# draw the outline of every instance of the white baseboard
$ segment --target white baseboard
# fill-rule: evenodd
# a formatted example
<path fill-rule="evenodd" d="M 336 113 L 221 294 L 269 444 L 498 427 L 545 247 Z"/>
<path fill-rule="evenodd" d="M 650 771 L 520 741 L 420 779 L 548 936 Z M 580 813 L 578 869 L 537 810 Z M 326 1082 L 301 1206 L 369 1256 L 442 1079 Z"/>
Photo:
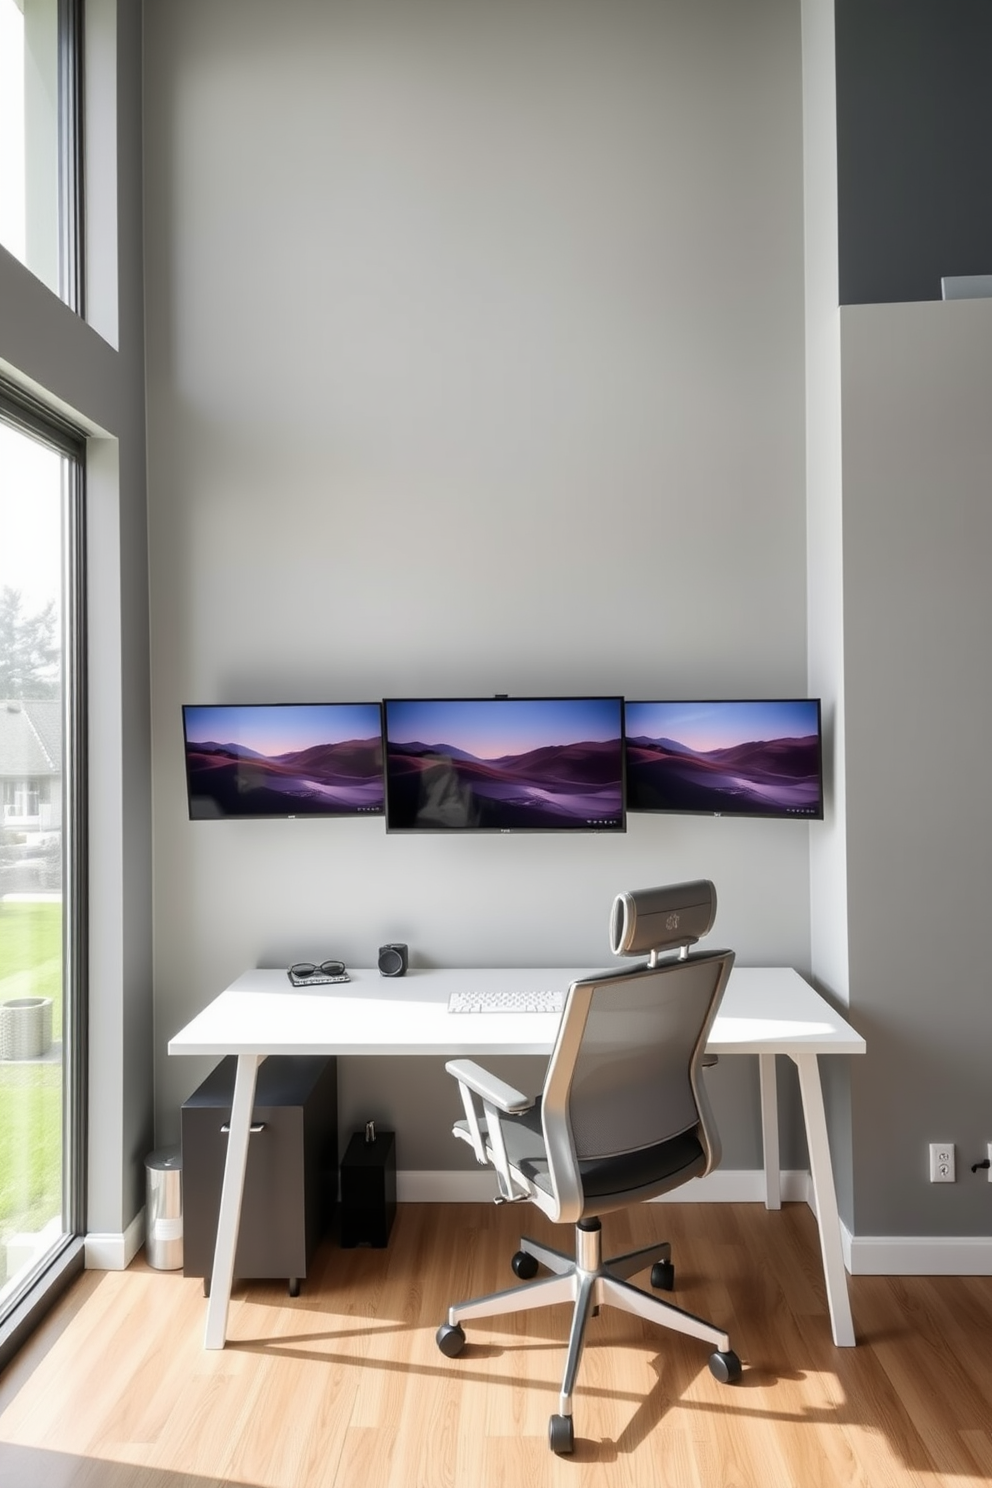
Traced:
<path fill-rule="evenodd" d="M 992 1276 L 992 1237 L 904 1237 L 854 1236 L 842 1222 L 841 1233 L 845 1265 L 851 1275 L 953 1276 Z"/>
<path fill-rule="evenodd" d="M 442 1203 L 491 1202 L 498 1191 L 493 1169 L 480 1167 L 476 1170 L 397 1170 L 397 1198 L 399 1202 L 420 1203 L 437 1202 Z"/>
<path fill-rule="evenodd" d="M 841 1235 L 844 1263 L 850 1275 L 992 1276 L 992 1237 L 855 1236 L 841 1220 Z M 431 1203 L 491 1202 L 496 1192 L 494 1173 L 489 1168 L 474 1170 L 404 1170 L 397 1173 L 397 1197 L 400 1202 Z M 764 1202 L 763 1170 L 720 1169 L 655 1201 L 683 1203 Z M 89 1233 L 85 1238 L 85 1265 L 87 1269 L 125 1270 L 145 1241 L 145 1212 L 142 1208 L 124 1233 Z M 781 1197 L 784 1202 L 812 1202 L 810 1177 L 807 1171 L 789 1170 L 781 1174 Z"/>
<path fill-rule="evenodd" d="M 494 1170 L 481 1167 L 477 1170 L 402 1170 L 397 1173 L 397 1197 L 400 1202 L 489 1202 L 497 1192 Z M 764 1202 L 764 1170 L 718 1170 L 705 1177 L 694 1181 L 656 1202 Z M 782 1173 L 781 1192 L 784 1201 L 808 1201 L 810 1176 L 806 1171 L 787 1171 Z"/>
<path fill-rule="evenodd" d="M 879 1275 L 992 1276 L 992 1237 L 855 1237 L 841 1221 L 843 1260 L 850 1275 Z M 402 1171 L 397 1174 L 397 1197 L 404 1202 L 489 1202 L 496 1192 L 493 1170 L 481 1167 L 477 1170 Z M 764 1170 L 720 1169 L 688 1184 L 654 1202 L 722 1202 L 764 1202 Z M 815 1211 L 809 1172 L 792 1169 L 781 1174 L 781 1197 L 784 1202 L 805 1202 Z"/>
<path fill-rule="evenodd" d="M 663 1203 L 708 1202 L 744 1203 L 748 1202 L 765 1203 L 765 1181 L 764 1170 L 718 1169 L 706 1176 L 694 1181 L 655 1201 Z M 781 1173 L 780 1190 L 781 1200 L 787 1202 L 811 1202 L 810 1174 L 804 1170 L 786 1170 Z"/>
<path fill-rule="evenodd" d="M 143 1244 L 145 1236 L 145 1210 L 143 1206 L 124 1233 L 87 1233 L 84 1244 L 85 1268 L 101 1270 L 125 1270 Z"/>

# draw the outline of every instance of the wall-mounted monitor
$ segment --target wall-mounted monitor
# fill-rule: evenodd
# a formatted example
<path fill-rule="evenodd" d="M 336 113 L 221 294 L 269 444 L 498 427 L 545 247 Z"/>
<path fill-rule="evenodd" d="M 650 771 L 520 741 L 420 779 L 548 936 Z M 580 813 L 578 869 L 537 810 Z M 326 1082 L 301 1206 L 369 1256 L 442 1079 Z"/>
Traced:
<path fill-rule="evenodd" d="M 821 712 L 819 699 L 751 701 L 631 701 L 626 704 L 627 807 L 631 812 L 664 812 L 819 820 L 823 815 Z"/>
<path fill-rule="evenodd" d="M 184 741 L 190 819 L 323 817 L 384 814 L 381 707 L 378 702 L 352 704 L 192 705 L 183 706 Z"/>
<path fill-rule="evenodd" d="M 387 831 L 395 832 L 625 831 L 623 705 L 620 697 L 496 699 L 385 700 L 384 717 Z"/>

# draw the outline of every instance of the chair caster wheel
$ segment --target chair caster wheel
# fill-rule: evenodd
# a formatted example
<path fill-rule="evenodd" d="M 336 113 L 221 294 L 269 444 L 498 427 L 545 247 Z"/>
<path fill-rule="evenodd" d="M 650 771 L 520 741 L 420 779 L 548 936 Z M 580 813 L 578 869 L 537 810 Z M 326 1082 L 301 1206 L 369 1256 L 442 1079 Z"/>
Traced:
<path fill-rule="evenodd" d="M 535 1257 L 519 1249 L 512 1257 L 511 1264 L 514 1274 L 521 1280 L 531 1280 L 538 1272 L 538 1263 Z"/>
<path fill-rule="evenodd" d="M 721 1383 L 728 1384 L 738 1382 L 742 1375 L 742 1366 L 739 1358 L 733 1350 L 713 1352 L 709 1360 L 709 1368 L 714 1377 Z"/>
<path fill-rule="evenodd" d="M 464 1331 L 459 1324 L 451 1324 L 445 1323 L 440 1326 L 436 1333 L 436 1343 L 442 1353 L 449 1358 L 453 1358 L 459 1355 L 464 1347 L 466 1341 Z"/>
<path fill-rule="evenodd" d="M 574 1430 L 571 1416 L 566 1416 L 555 1414 L 549 1418 L 549 1446 L 556 1455 L 567 1455 L 572 1453 L 574 1449 Z"/>
<path fill-rule="evenodd" d="M 662 1261 L 654 1264 L 651 1269 L 650 1276 L 650 1283 L 652 1287 L 659 1290 L 673 1291 L 675 1283 L 675 1272 L 673 1263 L 669 1261 Z"/>

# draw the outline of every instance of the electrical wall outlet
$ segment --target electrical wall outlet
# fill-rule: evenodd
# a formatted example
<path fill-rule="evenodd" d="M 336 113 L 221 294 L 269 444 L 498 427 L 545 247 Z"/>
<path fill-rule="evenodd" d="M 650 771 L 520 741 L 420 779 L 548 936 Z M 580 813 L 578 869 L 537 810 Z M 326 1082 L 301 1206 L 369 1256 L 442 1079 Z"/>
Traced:
<path fill-rule="evenodd" d="M 931 1143 L 929 1149 L 930 1182 L 935 1183 L 952 1183 L 956 1181 L 955 1160 L 955 1148 L 953 1143 Z"/>

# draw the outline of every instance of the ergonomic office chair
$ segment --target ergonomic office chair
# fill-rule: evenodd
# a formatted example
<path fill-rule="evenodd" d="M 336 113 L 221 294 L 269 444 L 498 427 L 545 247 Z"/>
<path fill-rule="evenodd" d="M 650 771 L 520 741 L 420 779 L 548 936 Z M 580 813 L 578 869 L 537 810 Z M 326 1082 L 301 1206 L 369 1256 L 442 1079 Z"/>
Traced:
<path fill-rule="evenodd" d="M 710 1171 L 719 1162 L 720 1148 L 702 1078 L 706 1041 L 735 958 L 731 950 L 689 954 L 689 948 L 712 927 L 716 909 L 715 888 L 706 880 L 618 895 L 613 907 L 610 944 L 615 955 L 649 955 L 643 964 L 574 981 L 569 988 L 541 1096 L 524 1095 L 471 1060 L 452 1060 L 445 1067 L 458 1080 L 465 1110 L 453 1133 L 471 1144 L 480 1163 L 495 1166 L 500 1192 L 497 1203 L 529 1199 L 555 1222 L 575 1224 L 575 1259 L 524 1237 L 511 1263 L 516 1276 L 529 1281 L 543 1264 L 553 1275 L 526 1285 L 452 1306 L 437 1333 L 438 1347 L 453 1358 L 466 1344 L 462 1321 L 572 1301 L 573 1315 L 558 1412 L 549 1418 L 549 1444 L 558 1455 L 573 1451 L 572 1396 L 588 1318 L 606 1304 L 713 1344 L 710 1371 L 725 1384 L 740 1379 L 741 1365 L 724 1331 L 631 1284 L 628 1278 L 651 1266 L 651 1286 L 668 1291 L 675 1285 L 670 1243 L 662 1242 L 604 1261 L 599 1215 L 652 1199 Z"/>

